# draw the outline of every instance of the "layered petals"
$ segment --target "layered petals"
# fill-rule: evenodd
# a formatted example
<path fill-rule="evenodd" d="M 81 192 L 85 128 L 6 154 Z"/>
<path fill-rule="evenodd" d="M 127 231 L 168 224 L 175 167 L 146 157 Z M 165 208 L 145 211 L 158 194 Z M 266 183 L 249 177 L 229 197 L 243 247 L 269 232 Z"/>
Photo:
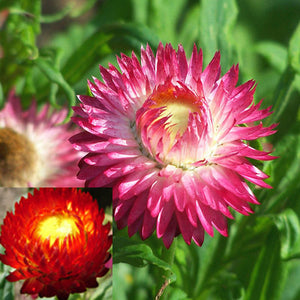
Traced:
<path fill-rule="evenodd" d="M 96 278 L 104 275 L 109 271 L 108 263 L 111 257 L 109 252 L 112 242 L 112 238 L 110 234 L 110 224 L 103 225 L 104 217 L 103 209 L 99 210 L 97 203 L 90 194 L 82 192 L 76 189 L 62 188 L 55 189 L 43 188 L 34 191 L 33 195 L 28 194 L 28 198 L 21 197 L 20 203 L 16 203 L 14 213 L 8 212 L 1 229 L 0 243 L 5 249 L 5 254 L 0 254 L 0 259 L 2 263 L 9 265 L 16 269 L 7 276 L 7 280 L 13 282 L 20 280 L 25 280 L 20 293 L 37 294 L 41 297 L 50 297 L 57 296 L 59 300 L 66 300 L 70 294 L 83 292 L 88 288 L 98 286 Z"/>
<path fill-rule="evenodd" d="M 7 100 L 4 107 L 0 112 L 0 139 L 1 149 L 0 166 L 2 171 L 0 177 L 0 186 L 13 187 L 51 186 L 60 187 L 79 187 L 83 186 L 84 182 L 75 177 L 78 172 L 77 162 L 84 152 L 75 151 L 68 141 L 71 135 L 78 134 L 80 130 L 71 128 L 71 123 L 63 123 L 67 115 L 67 109 L 62 109 L 59 111 L 52 111 L 49 105 L 43 105 L 39 111 L 34 100 L 27 111 L 22 109 L 20 100 L 12 91 Z"/>
<path fill-rule="evenodd" d="M 148 237 L 155 231 L 168 248 L 176 235 L 181 233 L 186 243 L 190 244 L 192 240 L 198 245 L 202 245 L 205 231 L 212 236 L 215 229 L 227 237 L 226 217 L 233 218 L 233 209 L 246 216 L 253 211 L 250 205 L 259 203 L 245 181 L 249 181 L 261 187 L 270 188 L 264 181 L 268 176 L 249 162 L 247 158 L 258 160 L 271 160 L 275 158 L 267 152 L 254 149 L 251 145 L 251 141 L 274 133 L 276 125 L 264 127 L 261 120 L 271 115 L 270 108 L 260 110 L 261 102 L 254 104 L 255 82 L 251 80 L 237 87 L 238 65 L 234 66 L 221 78 L 220 55 L 218 51 L 204 71 L 202 52 L 194 46 L 191 57 L 187 59 L 183 48 L 180 44 L 177 51 L 169 44 L 164 46 L 160 43 L 155 56 L 149 46 L 141 49 L 141 63 L 134 53 L 129 57 L 122 54 L 118 61 L 120 71 L 111 64 L 108 69 L 100 67 L 103 83 L 96 78 L 90 88 L 93 96 L 79 96 L 80 106 L 73 108 L 76 114 L 73 118 L 74 122 L 84 129 L 85 133 L 72 137 L 71 141 L 77 149 L 89 152 L 81 161 L 80 179 L 86 179 L 86 186 L 113 186 L 114 215 L 118 228 L 128 227 L 129 236 L 138 231 L 143 239 Z"/>

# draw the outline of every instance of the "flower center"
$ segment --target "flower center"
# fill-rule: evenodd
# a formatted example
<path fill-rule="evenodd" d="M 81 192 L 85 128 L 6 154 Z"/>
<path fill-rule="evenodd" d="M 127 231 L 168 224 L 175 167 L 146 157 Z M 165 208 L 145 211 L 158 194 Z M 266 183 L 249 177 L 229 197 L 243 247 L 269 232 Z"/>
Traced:
<path fill-rule="evenodd" d="M 200 101 L 190 92 L 186 90 L 182 90 L 173 86 L 171 86 L 166 89 L 159 89 L 150 96 L 150 98 L 154 103 L 148 107 L 151 108 L 163 108 L 160 114 L 156 120 L 159 120 L 167 117 L 166 128 L 174 139 L 178 132 L 181 137 L 187 128 L 189 118 L 189 114 L 195 112 L 199 112 L 199 105 L 201 105 L 201 101 Z"/>
<path fill-rule="evenodd" d="M 206 134 L 210 118 L 210 114 L 205 100 L 196 95 L 184 85 L 176 86 L 170 83 L 164 85 L 158 86 L 145 102 L 143 106 L 137 111 L 136 120 L 136 127 L 139 133 L 142 147 L 157 161 L 163 166 L 170 164 L 185 169 L 195 169 L 194 163 L 204 159 L 203 154 L 203 146 L 199 143 L 204 141 L 199 138 Z"/>
<path fill-rule="evenodd" d="M 36 232 L 39 237 L 44 240 L 49 237 L 50 246 L 52 246 L 56 239 L 59 239 L 59 244 L 61 245 L 67 236 L 76 236 L 79 232 L 78 225 L 77 227 L 76 221 L 73 217 L 60 214 L 52 216 L 49 216 L 44 219 L 38 224 Z"/>
<path fill-rule="evenodd" d="M 8 186 L 12 187 L 17 186 L 27 186 L 30 178 L 32 177 L 32 174 L 35 169 L 36 153 L 33 144 L 24 136 L 20 134 L 9 128 L 0 128 L 0 166 L 1 170 L 0 175 L 0 186 Z"/>

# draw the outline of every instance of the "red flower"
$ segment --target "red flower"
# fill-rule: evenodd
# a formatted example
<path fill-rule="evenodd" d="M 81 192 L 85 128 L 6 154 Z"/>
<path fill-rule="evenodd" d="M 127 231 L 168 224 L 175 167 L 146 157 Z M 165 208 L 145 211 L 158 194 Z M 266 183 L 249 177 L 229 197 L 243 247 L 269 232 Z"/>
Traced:
<path fill-rule="evenodd" d="M 67 299 L 70 293 L 78 293 L 83 292 L 88 288 L 97 287 L 96 277 L 101 277 L 109 270 L 106 264 L 111 256 L 108 251 L 112 243 L 110 232 L 110 224 L 103 225 L 104 211 L 99 209 L 97 203 L 90 194 L 81 192 L 81 190 L 64 188 L 54 189 L 43 188 L 34 191 L 33 195 L 29 194 L 26 200 L 23 196 L 18 204 L 16 202 L 14 214 L 8 211 L 1 229 L 0 242 L 5 249 L 5 254 L 0 254 L 0 261 L 16 269 L 6 279 L 12 282 L 20 280 L 25 280 L 20 293 L 37 294 L 41 297 L 51 297 L 56 296 L 61 300 Z"/>

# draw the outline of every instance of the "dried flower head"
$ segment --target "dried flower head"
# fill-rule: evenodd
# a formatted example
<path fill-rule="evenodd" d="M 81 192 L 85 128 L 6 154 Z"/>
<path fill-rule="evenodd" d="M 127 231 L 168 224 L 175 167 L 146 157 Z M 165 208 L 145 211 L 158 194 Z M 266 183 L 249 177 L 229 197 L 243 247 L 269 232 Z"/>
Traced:
<path fill-rule="evenodd" d="M 97 204 L 89 193 L 85 193 L 80 190 L 67 188 L 52 189 L 48 188 L 43 188 L 34 191 L 33 195 L 29 194 L 26 200 L 23 196 L 18 204 L 16 203 L 14 213 L 8 212 L 1 228 L 0 242 L 5 249 L 5 254 L 0 255 L 2 263 L 9 265 L 15 269 L 6 279 L 12 282 L 25 280 L 20 293 L 37 294 L 41 297 L 51 297 L 56 295 L 61 300 L 66 300 L 70 293 L 78 293 L 83 292 L 88 288 L 98 286 L 96 278 L 105 275 L 109 269 L 107 265 L 110 258 L 109 249 L 112 243 L 110 232 L 110 224 L 103 225 L 104 211 L 99 209 Z"/>
<path fill-rule="evenodd" d="M 79 178 L 85 180 L 87 186 L 113 186 L 113 198 L 114 216 L 119 228 L 127 227 L 130 236 L 138 231 L 144 240 L 155 231 L 168 248 L 174 239 L 180 232 L 188 245 L 193 239 L 198 246 L 202 244 L 205 231 L 212 236 L 215 228 L 223 235 L 227 236 L 227 223 L 225 217 L 232 218 L 230 207 L 239 212 L 246 215 L 252 212 L 248 203 L 259 203 L 245 181 L 247 180 L 261 187 L 270 188 L 264 181 L 268 176 L 246 159 L 270 160 L 275 158 L 268 153 L 252 148 L 247 141 L 273 134 L 275 125 L 264 128 L 260 120 L 270 115 L 270 108 L 260 110 L 261 102 L 254 104 L 255 83 L 251 80 L 237 87 L 238 77 L 238 66 L 234 66 L 220 79 L 220 53 L 217 52 L 207 67 L 202 71 L 202 52 L 194 46 L 191 58 L 187 60 L 183 47 L 179 45 L 177 53 L 169 43 L 165 47 L 160 43 L 155 57 L 149 46 L 141 51 L 141 64 L 133 52 L 131 58 L 122 54 L 118 61 L 121 72 L 111 64 L 108 69 L 100 66 L 100 70 L 104 83 L 94 77 L 94 83 L 88 82 L 93 96 L 79 96 L 81 106 L 73 109 L 78 115 L 72 120 L 85 130 L 70 139 L 78 150 L 89 152 L 80 162 Z"/>
<path fill-rule="evenodd" d="M 68 187 L 79 187 L 83 185 L 83 181 L 77 180 L 76 175 L 78 171 L 77 162 L 80 156 L 78 152 L 74 150 L 68 141 L 69 137 L 79 131 L 70 128 L 70 124 L 62 124 L 67 114 L 67 110 L 63 109 L 58 112 L 50 111 L 50 105 L 44 105 L 38 113 L 34 100 L 28 110 L 23 111 L 21 106 L 20 99 L 11 92 L 4 107 L 0 112 L 0 165 L 1 169 L 0 180 L 0 186 L 11 187 L 43 186 Z"/>

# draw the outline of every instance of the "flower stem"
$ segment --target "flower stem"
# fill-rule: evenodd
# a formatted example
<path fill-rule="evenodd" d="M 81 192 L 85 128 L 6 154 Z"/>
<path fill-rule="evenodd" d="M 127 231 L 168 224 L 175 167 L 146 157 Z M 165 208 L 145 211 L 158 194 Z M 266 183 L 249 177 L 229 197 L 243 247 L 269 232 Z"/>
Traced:
<path fill-rule="evenodd" d="M 158 275 L 156 278 L 156 289 L 155 296 L 156 294 L 155 300 L 162 300 L 167 299 L 168 291 L 166 290 L 167 286 L 171 283 L 171 278 L 172 272 L 173 271 L 160 268 Z M 169 249 L 166 249 L 164 245 L 162 248 L 161 259 L 168 263 L 171 268 L 174 262 L 175 254 L 177 243 L 177 239 L 175 238 Z"/>

